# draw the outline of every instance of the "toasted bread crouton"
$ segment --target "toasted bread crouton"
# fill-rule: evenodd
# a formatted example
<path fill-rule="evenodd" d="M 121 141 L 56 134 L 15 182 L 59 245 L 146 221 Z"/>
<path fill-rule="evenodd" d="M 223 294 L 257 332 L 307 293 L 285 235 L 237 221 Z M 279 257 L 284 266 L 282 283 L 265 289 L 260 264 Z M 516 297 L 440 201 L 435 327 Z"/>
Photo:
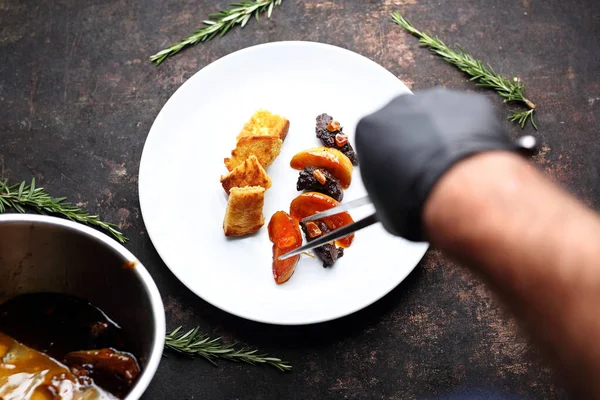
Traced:
<path fill-rule="evenodd" d="M 245 162 L 239 165 L 226 175 L 222 176 L 220 182 L 228 195 L 232 187 L 259 186 L 266 189 L 270 188 L 272 183 L 270 178 L 255 156 L 252 155 L 246 159 Z"/>
<path fill-rule="evenodd" d="M 228 170 L 231 171 L 239 165 L 245 162 L 246 159 L 252 155 L 255 155 L 262 167 L 266 169 L 275 159 L 279 155 L 283 141 L 277 137 L 271 136 L 245 136 L 239 139 L 236 147 L 231 154 L 231 158 L 226 158 L 224 161 Z"/>
<path fill-rule="evenodd" d="M 285 140 L 290 124 L 288 120 L 278 115 L 272 113 L 266 110 L 261 109 L 256 112 L 244 126 L 242 132 L 237 136 L 237 140 L 243 137 L 250 136 L 275 136 L 282 140 Z"/>
<path fill-rule="evenodd" d="M 258 186 L 242 187 L 234 187 L 230 189 L 230 194 L 223 224 L 223 229 L 226 236 L 243 236 L 257 232 L 264 224 L 264 220 L 263 209 L 265 188 Z"/>

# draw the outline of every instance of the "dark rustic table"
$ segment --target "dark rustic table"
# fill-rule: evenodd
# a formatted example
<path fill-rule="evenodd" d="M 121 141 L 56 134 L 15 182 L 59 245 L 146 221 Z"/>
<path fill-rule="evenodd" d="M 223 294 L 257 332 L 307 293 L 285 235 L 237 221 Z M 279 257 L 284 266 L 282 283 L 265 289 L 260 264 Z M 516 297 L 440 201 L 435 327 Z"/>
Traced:
<path fill-rule="evenodd" d="M 537 122 L 540 129 L 536 134 L 544 144 L 534 161 L 550 176 L 597 210 L 600 206 L 600 143 L 597 139 L 600 110 L 600 2 L 593 0 L 570 2 L 558 0 L 453 1 L 415 0 L 284 0 L 270 21 L 251 22 L 244 30 L 235 29 L 224 38 L 186 50 L 157 68 L 148 62 L 148 56 L 193 31 L 209 12 L 227 5 L 223 0 L 138 1 L 114 0 L 0 0 L 0 176 L 16 181 L 35 179 L 56 196 L 65 196 L 86 209 L 120 225 L 131 241 L 126 246 L 141 259 L 155 279 L 165 302 L 168 327 L 199 325 L 205 332 L 262 349 L 292 362 L 294 371 L 283 374 L 272 369 L 222 362 L 218 369 L 203 361 L 171 356 L 164 358 L 145 398 L 277 399 L 281 398 L 424 399 L 461 390 L 478 395 L 490 390 L 527 399 L 561 399 L 566 397 L 541 358 L 518 331 L 515 323 L 479 281 L 432 249 L 417 268 L 396 290 L 373 306 L 342 320 L 310 327 L 277 327 L 248 322 L 224 313 L 191 294 L 165 267 L 147 236 L 138 205 L 137 174 L 144 141 L 155 116 L 172 93 L 195 72 L 224 55 L 248 46 L 278 40 L 304 40 L 324 42 L 344 47 L 374 59 L 416 90 L 442 85 L 461 90 L 473 90 L 475 86 L 451 66 L 417 46 L 417 41 L 389 21 L 390 11 L 399 10 L 421 28 L 437 33 L 449 43 L 458 43 L 502 72 L 517 74 L 528 86 L 529 95 L 538 105 Z M 512 136 L 533 132 L 507 122 Z M 501 114 L 511 109 L 490 93 Z"/>

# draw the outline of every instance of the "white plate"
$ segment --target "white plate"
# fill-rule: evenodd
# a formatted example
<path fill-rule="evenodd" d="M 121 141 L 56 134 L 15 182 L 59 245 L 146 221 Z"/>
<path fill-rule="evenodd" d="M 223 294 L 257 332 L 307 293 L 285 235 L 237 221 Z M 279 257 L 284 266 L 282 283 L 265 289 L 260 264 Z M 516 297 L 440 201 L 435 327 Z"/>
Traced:
<path fill-rule="evenodd" d="M 406 86 L 383 67 L 353 52 L 329 45 L 306 42 L 276 42 L 249 48 L 230 54 L 202 69 L 181 86 L 163 107 L 150 130 L 142 155 L 139 178 L 139 193 L 143 218 L 152 242 L 168 267 L 193 292 L 216 307 L 243 318 L 273 324 L 306 324 L 327 321 L 353 313 L 378 300 L 399 284 L 413 270 L 429 246 L 424 243 L 413 243 L 391 236 L 378 224 L 357 233 L 353 244 L 333 268 L 324 269 L 317 260 L 303 256 L 290 280 L 281 286 L 274 283 L 271 270 L 272 256 L 266 226 L 272 214 L 279 209 L 289 211 L 289 204 L 298 193 L 295 188 L 298 172 L 289 167 L 290 158 L 297 152 L 320 144 L 314 132 L 315 116 L 325 112 L 341 122 L 353 144 L 355 126 L 361 117 L 381 107 L 398 94 L 411 92 Z M 245 122 L 260 107 L 287 117 L 292 123 L 280 155 L 268 170 L 274 184 L 266 193 L 264 212 L 266 223 L 258 235 L 235 240 L 224 238 L 222 227 L 227 198 L 219 182 L 220 175 L 226 173 L 223 160 L 235 146 L 236 137 Z M 366 195 L 359 171 L 355 169 L 351 186 L 345 193 L 346 201 Z M 368 207 L 351 213 L 355 220 L 374 210 Z"/>

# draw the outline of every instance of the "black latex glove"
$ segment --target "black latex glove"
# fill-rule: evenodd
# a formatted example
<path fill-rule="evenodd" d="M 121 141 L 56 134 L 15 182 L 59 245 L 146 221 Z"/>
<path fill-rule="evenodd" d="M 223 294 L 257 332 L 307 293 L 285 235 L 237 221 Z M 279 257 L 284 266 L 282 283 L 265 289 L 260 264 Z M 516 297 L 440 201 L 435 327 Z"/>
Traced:
<path fill-rule="evenodd" d="M 442 89 L 435 89 L 411 95 L 402 95 L 380 110 L 362 119 L 356 128 L 356 145 L 360 163 L 360 169 L 364 184 L 375 207 L 378 218 L 389 232 L 413 241 L 423 241 L 422 216 L 423 207 L 430 191 L 443 174 L 456 162 L 470 155 L 489 150 L 516 150 L 516 146 L 510 140 L 503 126 L 496 116 L 491 104 L 482 95 L 455 92 Z"/>

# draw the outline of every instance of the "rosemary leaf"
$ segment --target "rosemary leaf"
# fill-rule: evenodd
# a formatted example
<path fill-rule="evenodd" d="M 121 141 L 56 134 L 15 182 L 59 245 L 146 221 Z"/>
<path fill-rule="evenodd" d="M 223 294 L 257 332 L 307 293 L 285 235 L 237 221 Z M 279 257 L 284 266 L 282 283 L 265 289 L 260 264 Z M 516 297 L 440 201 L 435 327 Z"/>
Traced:
<path fill-rule="evenodd" d="M 51 214 L 61 216 L 70 220 L 88 225 L 99 227 L 109 232 L 115 239 L 121 243 L 125 243 L 128 239 L 118 230 L 116 225 L 102 221 L 97 215 L 91 215 L 67 201 L 65 197 L 57 198 L 53 198 L 41 187 L 36 187 L 34 178 L 29 185 L 24 181 L 19 184 L 12 185 L 8 185 L 7 181 L 0 181 L 0 213 L 4 213 L 9 207 L 20 213 L 25 213 L 27 208 L 42 214 Z"/>
<path fill-rule="evenodd" d="M 510 79 L 504 76 L 497 74 L 490 65 L 484 65 L 482 61 L 475 59 L 459 46 L 454 49 L 449 48 L 445 43 L 436 36 L 418 30 L 411 24 L 412 23 L 397 12 L 392 13 L 392 21 L 419 39 L 421 45 L 427 47 L 433 52 L 437 54 L 466 74 L 470 76 L 472 81 L 476 81 L 478 86 L 493 89 L 503 98 L 505 102 L 511 102 L 520 103 L 529 109 L 522 112 L 514 112 L 507 119 L 516 122 L 523 128 L 529 119 L 536 130 L 537 129 L 533 116 L 536 105 L 525 97 L 525 85 L 516 77 Z"/>
<path fill-rule="evenodd" d="M 204 26 L 185 39 L 162 50 L 150 57 L 150 61 L 158 65 L 162 63 L 167 58 L 174 55 L 186 47 L 201 42 L 212 40 L 218 33 L 220 38 L 225 35 L 232 27 L 239 24 L 243 28 L 254 13 L 257 21 L 259 20 L 259 14 L 267 12 L 267 17 L 271 18 L 272 13 L 274 6 L 280 6 L 283 0 L 244 0 L 237 3 L 232 3 L 228 9 L 222 10 L 216 13 L 209 14 L 209 19 L 203 21 Z"/>
<path fill-rule="evenodd" d="M 281 371 L 289 371 L 293 368 L 287 363 L 278 358 L 270 357 L 264 354 L 258 353 L 258 350 L 245 348 L 235 349 L 234 345 L 223 344 L 218 337 L 212 339 L 207 336 L 201 334 L 198 327 L 186 332 L 182 332 L 182 327 L 178 327 L 170 333 L 166 335 L 165 346 L 169 350 L 192 357 L 200 356 L 211 363 L 216 366 L 216 359 L 222 359 L 237 362 L 244 362 L 253 365 L 263 364 L 271 366 Z"/>
<path fill-rule="evenodd" d="M 533 126 L 537 131 L 537 127 L 534 120 L 533 115 L 534 110 L 530 108 L 530 110 L 519 112 L 516 111 L 511 114 L 508 118 L 510 120 L 518 123 L 523 128 L 525 125 L 528 119 L 530 119 Z"/>

